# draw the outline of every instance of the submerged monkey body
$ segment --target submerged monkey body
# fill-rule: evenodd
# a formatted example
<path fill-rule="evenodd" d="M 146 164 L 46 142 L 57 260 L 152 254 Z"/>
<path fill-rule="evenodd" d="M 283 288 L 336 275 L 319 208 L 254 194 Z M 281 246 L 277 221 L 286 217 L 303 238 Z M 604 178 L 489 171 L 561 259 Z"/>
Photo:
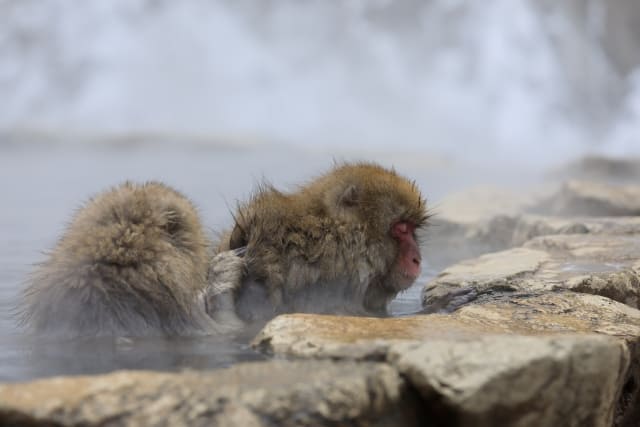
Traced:
<path fill-rule="evenodd" d="M 425 202 L 414 184 L 394 172 L 373 164 L 362 163 L 339 166 L 295 192 L 287 194 L 268 186 L 262 186 L 248 203 L 240 206 L 235 216 L 236 224 L 227 241 L 223 242 L 221 249 L 230 249 L 246 246 L 247 277 L 263 284 L 276 311 L 306 311 L 384 314 L 387 303 L 399 292 L 407 288 L 416 278 L 420 270 L 420 254 L 414 231 L 424 225 L 427 219 Z M 326 295 L 333 295 L 338 305 L 309 304 L 308 295 L 316 295 L 324 290 Z M 404 230 L 405 238 L 394 236 L 394 226 Z"/>

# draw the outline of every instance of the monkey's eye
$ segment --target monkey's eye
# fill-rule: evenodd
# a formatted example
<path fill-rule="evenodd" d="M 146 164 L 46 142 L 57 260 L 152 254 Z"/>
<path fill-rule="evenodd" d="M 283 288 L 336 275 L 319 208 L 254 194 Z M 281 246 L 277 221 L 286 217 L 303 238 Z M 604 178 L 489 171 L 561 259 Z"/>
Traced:
<path fill-rule="evenodd" d="M 392 226 L 392 235 L 395 237 L 399 237 L 404 235 L 411 234 L 415 231 L 415 225 L 407 221 L 399 221 Z"/>

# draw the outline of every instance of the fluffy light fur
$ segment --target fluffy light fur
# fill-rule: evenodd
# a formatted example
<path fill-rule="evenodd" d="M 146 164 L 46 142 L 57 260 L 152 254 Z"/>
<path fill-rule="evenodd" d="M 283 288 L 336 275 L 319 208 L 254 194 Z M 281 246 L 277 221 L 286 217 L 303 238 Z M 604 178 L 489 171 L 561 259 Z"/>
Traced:
<path fill-rule="evenodd" d="M 215 294 L 217 284 L 229 279 L 226 275 L 242 269 L 239 258 L 224 254 L 217 256 L 220 261 L 216 271 L 209 272 L 211 261 L 210 243 L 206 236 L 196 209 L 186 197 L 161 183 L 136 184 L 128 182 L 96 196 L 78 211 L 48 258 L 32 275 L 24 296 L 23 321 L 32 330 L 43 333 L 59 333 L 67 335 L 182 335 L 213 332 L 220 329 L 206 312 L 206 299 Z"/>

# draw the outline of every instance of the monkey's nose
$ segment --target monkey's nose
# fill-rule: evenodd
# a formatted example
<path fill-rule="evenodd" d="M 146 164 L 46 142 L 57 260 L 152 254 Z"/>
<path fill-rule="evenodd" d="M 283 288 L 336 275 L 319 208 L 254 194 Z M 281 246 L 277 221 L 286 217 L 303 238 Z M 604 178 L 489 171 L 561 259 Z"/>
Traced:
<path fill-rule="evenodd" d="M 412 260 L 415 265 L 416 263 L 416 266 L 420 266 L 421 262 L 421 259 L 417 257 L 414 257 Z"/>

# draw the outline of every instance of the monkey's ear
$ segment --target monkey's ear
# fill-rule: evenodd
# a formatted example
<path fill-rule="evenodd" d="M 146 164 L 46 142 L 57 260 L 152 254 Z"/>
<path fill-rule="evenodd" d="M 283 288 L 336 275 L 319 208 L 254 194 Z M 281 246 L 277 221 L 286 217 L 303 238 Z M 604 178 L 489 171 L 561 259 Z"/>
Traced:
<path fill-rule="evenodd" d="M 344 188 L 338 196 L 337 201 L 337 206 L 348 208 L 357 206 L 360 198 L 358 189 L 355 185 L 351 184 Z"/>

